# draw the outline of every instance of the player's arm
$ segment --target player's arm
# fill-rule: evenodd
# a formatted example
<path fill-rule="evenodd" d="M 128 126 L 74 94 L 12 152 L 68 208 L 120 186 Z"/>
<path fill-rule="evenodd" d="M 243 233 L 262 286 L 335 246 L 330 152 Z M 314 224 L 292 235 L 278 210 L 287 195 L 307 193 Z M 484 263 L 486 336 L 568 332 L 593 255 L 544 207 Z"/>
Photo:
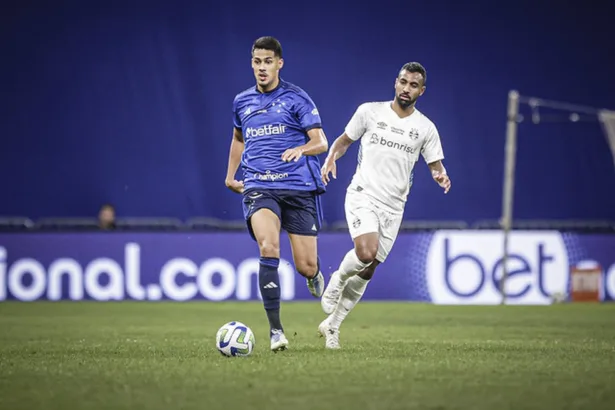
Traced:
<path fill-rule="evenodd" d="M 243 192 L 244 186 L 243 182 L 235 179 L 235 176 L 240 164 L 245 145 L 241 129 L 234 127 L 233 130 L 233 135 L 230 148 L 228 161 L 227 172 L 225 183 L 228 188 L 235 192 L 239 193 Z"/>
<path fill-rule="evenodd" d="M 445 195 L 451 189 L 451 181 L 442 162 L 444 156 L 439 134 L 437 128 L 433 124 L 423 146 L 421 152 L 430 170 L 433 179 L 439 186 L 443 188 Z"/>
<path fill-rule="evenodd" d="M 312 128 L 307 131 L 308 141 L 306 144 L 287 150 L 283 153 L 282 158 L 285 161 L 298 161 L 301 156 L 313 156 L 321 154 L 327 151 L 328 147 L 328 142 L 326 137 L 322 128 L 316 127 L 317 128 Z"/>
<path fill-rule="evenodd" d="M 345 133 L 344 133 L 336 139 L 332 145 L 328 155 L 325 161 L 321 171 L 323 181 L 326 185 L 330 181 L 329 176 L 329 172 L 336 180 L 336 160 L 342 157 L 347 151 L 350 146 L 354 141 Z"/>
<path fill-rule="evenodd" d="M 434 180 L 443 188 L 445 194 L 450 190 L 451 184 L 450 178 L 448 176 L 445 168 L 441 160 L 439 160 L 428 164 L 431 174 Z"/>
<path fill-rule="evenodd" d="M 301 127 L 307 133 L 308 141 L 303 145 L 286 150 L 282 156 L 283 161 L 293 161 L 297 162 L 302 156 L 315 156 L 326 152 L 328 148 L 328 142 L 325 134 L 323 130 L 321 118 L 317 108 L 313 101 L 308 94 L 301 90 L 295 95 L 292 110 L 298 121 Z"/>
<path fill-rule="evenodd" d="M 332 145 L 324 164 L 321 170 L 322 180 L 325 185 L 330 181 L 329 176 L 329 172 L 336 180 L 336 161 L 345 154 L 352 143 L 360 139 L 367 130 L 367 104 L 362 104 L 357 109 L 348 123 L 345 128 L 344 133 L 337 138 Z"/>

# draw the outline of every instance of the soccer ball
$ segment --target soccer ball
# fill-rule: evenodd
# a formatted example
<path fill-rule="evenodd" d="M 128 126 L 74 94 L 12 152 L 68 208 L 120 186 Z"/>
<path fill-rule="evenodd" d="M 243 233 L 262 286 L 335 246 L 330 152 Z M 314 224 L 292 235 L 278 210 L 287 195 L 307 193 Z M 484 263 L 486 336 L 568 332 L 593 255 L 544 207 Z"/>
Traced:
<path fill-rule="evenodd" d="M 251 329 L 243 323 L 235 321 L 232 321 L 222 326 L 218 331 L 216 335 L 216 346 L 220 353 L 227 357 L 238 356 L 249 356 L 253 351 L 255 344 L 255 338 Z"/>

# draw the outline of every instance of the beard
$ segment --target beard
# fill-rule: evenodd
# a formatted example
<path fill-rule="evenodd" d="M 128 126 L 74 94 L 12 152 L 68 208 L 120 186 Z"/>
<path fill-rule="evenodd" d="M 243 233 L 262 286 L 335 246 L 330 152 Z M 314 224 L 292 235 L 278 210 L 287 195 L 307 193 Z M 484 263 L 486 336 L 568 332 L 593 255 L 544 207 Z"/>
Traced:
<path fill-rule="evenodd" d="M 408 108 L 414 104 L 415 100 L 410 97 L 409 98 L 411 99 L 407 100 L 402 99 L 398 96 L 396 96 L 396 100 L 399 106 L 403 108 L 403 109 L 407 109 Z"/>

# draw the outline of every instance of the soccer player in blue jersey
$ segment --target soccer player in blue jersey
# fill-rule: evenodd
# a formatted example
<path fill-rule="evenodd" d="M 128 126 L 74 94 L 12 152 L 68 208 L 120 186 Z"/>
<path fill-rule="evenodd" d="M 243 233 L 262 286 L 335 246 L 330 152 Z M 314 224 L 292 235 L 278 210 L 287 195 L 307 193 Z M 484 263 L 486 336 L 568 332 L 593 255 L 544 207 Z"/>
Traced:
<path fill-rule="evenodd" d="M 234 126 L 225 185 L 234 192 L 242 194 L 244 215 L 251 236 L 258 244 L 260 252 L 259 284 L 270 327 L 271 351 L 285 350 L 288 345 L 280 318 L 280 289 L 278 270 L 280 255 L 280 233 L 283 228 L 289 235 L 295 267 L 300 274 L 307 279 L 307 285 L 312 295 L 319 298 L 324 291 L 324 278 L 320 270 L 317 248 L 317 239 L 322 217 L 319 196 L 326 191 L 321 176 L 319 159 L 315 156 L 327 151 L 328 145 L 317 107 L 307 93 L 299 87 L 281 79 L 279 74 L 284 64 L 281 44 L 274 37 L 261 37 L 255 41 L 252 47 L 252 66 L 257 84 L 236 95 L 233 102 Z M 240 164 L 243 172 L 243 180 L 236 180 L 235 176 Z"/>

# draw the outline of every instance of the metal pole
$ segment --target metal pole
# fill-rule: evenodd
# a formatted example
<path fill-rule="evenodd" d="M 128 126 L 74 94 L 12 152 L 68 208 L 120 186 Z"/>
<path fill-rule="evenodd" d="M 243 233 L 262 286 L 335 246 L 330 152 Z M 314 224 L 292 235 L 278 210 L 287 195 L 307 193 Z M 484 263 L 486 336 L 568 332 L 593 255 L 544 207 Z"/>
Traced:
<path fill-rule="evenodd" d="M 502 277 L 500 283 L 500 291 L 502 296 L 501 305 L 506 303 L 505 283 L 508 273 L 508 268 L 507 264 L 509 252 L 509 234 L 512 227 L 512 219 L 514 198 L 515 166 L 516 159 L 517 131 L 517 120 L 519 108 L 519 94 L 516 90 L 511 90 L 508 95 L 507 124 L 506 133 L 505 156 L 504 182 L 503 186 L 502 215 L 501 226 L 503 230 L 503 242 Z"/>

